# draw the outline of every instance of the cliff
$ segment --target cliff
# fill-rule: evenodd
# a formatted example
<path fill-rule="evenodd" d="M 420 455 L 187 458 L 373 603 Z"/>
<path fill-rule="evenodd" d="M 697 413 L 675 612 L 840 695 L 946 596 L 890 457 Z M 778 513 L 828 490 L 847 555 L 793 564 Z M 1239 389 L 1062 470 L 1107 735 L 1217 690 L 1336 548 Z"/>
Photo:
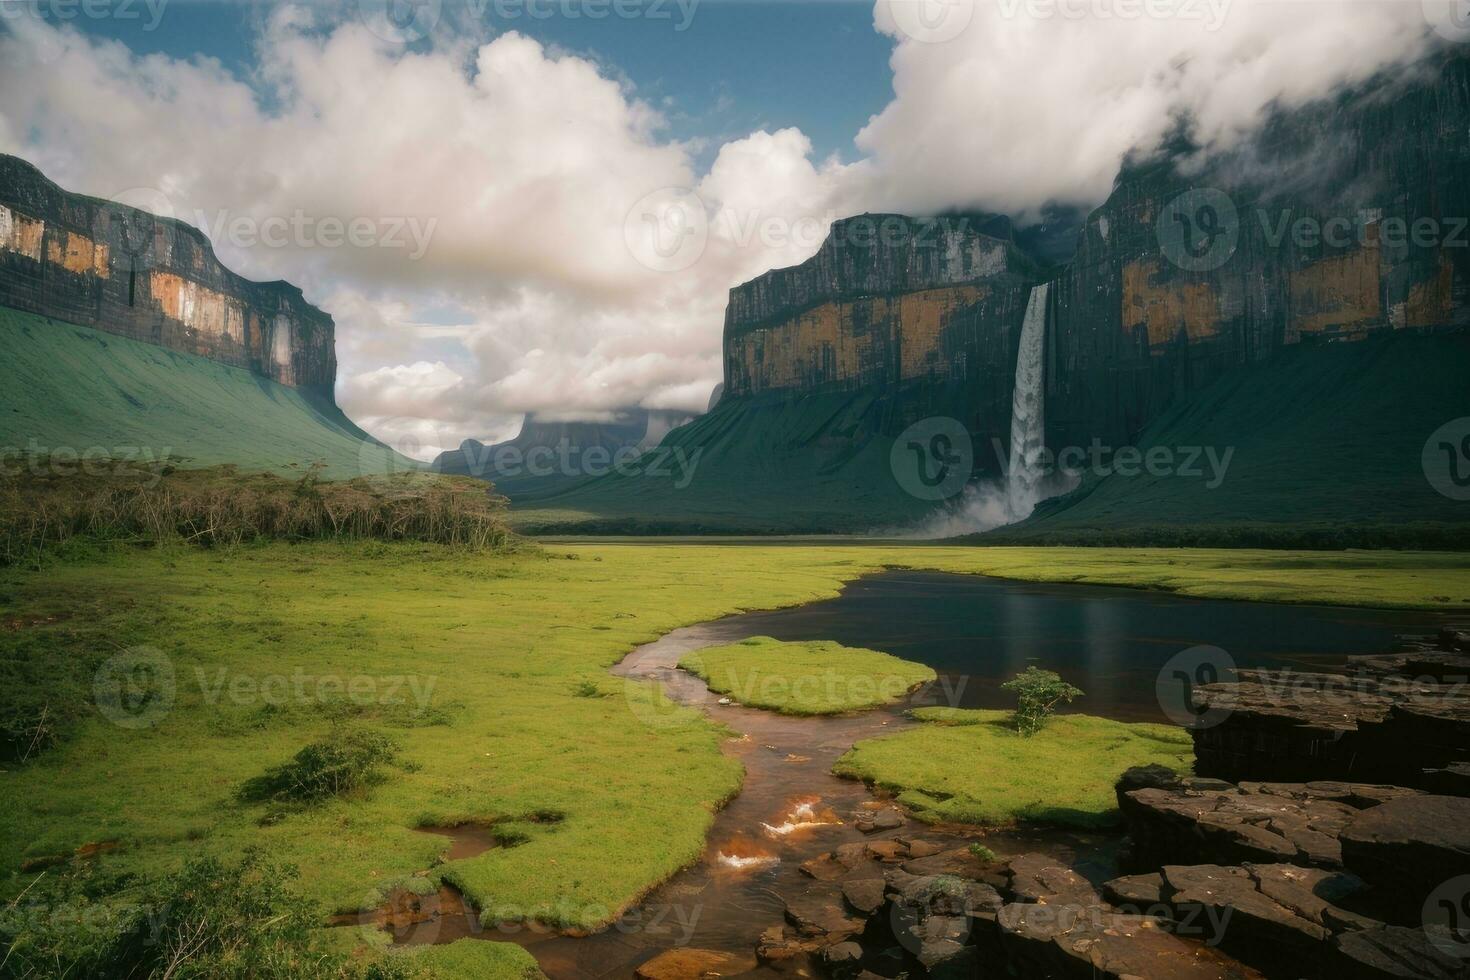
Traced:
<path fill-rule="evenodd" d="M 242 278 L 219 263 L 206 237 L 192 226 L 112 202 L 66 192 L 20 158 L 0 154 L 0 305 L 206 358 L 292 386 L 332 387 L 335 377 L 334 325 L 330 316 L 306 302 L 300 290 L 286 282 L 258 283 Z"/>
<path fill-rule="evenodd" d="M 1007 436 L 1017 341 L 1029 289 L 1050 280 L 1045 365 L 1048 445 L 1128 444 L 1161 412 L 1235 366 L 1258 361 L 1296 344 L 1359 339 L 1392 331 L 1452 329 L 1470 324 L 1470 185 L 1463 178 L 1470 166 L 1470 58 L 1449 56 L 1412 81 L 1381 82 L 1367 90 L 1272 118 L 1251 144 L 1186 177 L 1175 157 L 1125 169 L 1108 201 L 1086 218 L 1072 259 L 1057 268 L 1025 254 L 1002 219 L 950 217 L 925 220 L 869 215 L 838 223 L 817 255 L 796 267 L 774 271 L 731 291 L 725 325 L 726 390 L 734 397 L 949 383 L 964 386 L 971 398 L 962 419 L 981 440 Z"/>
<path fill-rule="evenodd" d="M 541 530 L 788 533 L 910 529 L 942 505 L 900 484 L 917 444 L 898 437 L 920 420 L 956 419 L 969 434 L 970 452 L 956 454 L 973 490 L 949 534 L 999 521 L 982 487 L 1001 483 L 1009 447 L 1018 348 L 1030 291 L 1048 282 L 1042 376 L 1046 448 L 1155 446 L 1236 451 L 1228 479 L 1217 487 L 1189 477 L 1094 478 L 1007 533 L 1058 531 L 1044 540 L 1096 540 L 1099 529 L 1126 543 L 1146 543 L 1149 528 L 1167 523 L 1170 543 L 1445 546 L 1464 537 L 1465 505 L 1434 490 L 1422 466 L 1420 446 L 1445 421 L 1470 414 L 1470 388 L 1463 383 L 1470 348 L 1470 57 L 1451 52 L 1414 73 L 1271 117 L 1249 143 L 1200 167 L 1186 144 L 1122 171 L 1108 200 L 1075 224 L 1075 248 L 1059 256 L 1055 223 L 1044 235 L 1016 231 L 996 216 L 862 216 L 838 222 L 818 253 L 801 265 L 768 273 L 730 291 L 724 333 L 725 394 L 709 414 L 670 435 L 663 446 L 690 461 L 685 480 L 621 471 L 538 499 L 515 515 L 523 527 Z"/>

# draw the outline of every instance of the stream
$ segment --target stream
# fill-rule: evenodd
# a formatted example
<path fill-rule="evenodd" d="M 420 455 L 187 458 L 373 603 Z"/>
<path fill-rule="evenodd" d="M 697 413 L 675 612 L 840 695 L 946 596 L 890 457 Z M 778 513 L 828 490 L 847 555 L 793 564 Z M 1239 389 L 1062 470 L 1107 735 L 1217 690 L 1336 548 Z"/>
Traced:
<path fill-rule="evenodd" d="M 980 840 L 1002 857 L 1029 851 L 1048 853 L 1098 882 L 1114 875 L 1119 837 L 1045 828 L 989 829 L 916 825 L 865 836 L 853 823 L 880 798 L 863 783 L 833 777 L 830 767 L 855 741 L 894 732 L 913 724 L 903 712 L 918 703 L 997 708 L 1009 704 L 998 684 L 1031 663 L 1057 670 L 1087 693 L 1073 708 L 1121 720 L 1167 721 L 1154 690 L 1160 667 L 1177 652 L 1201 643 L 1221 647 L 1242 667 L 1339 670 L 1346 654 L 1379 652 L 1398 634 L 1434 629 L 1442 617 L 1422 612 L 1193 599 L 1127 588 L 1032 584 L 976 576 L 889 571 L 853 581 L 836 598 L 782 610 L 741 614 L 680 629 L 637 648 L 611 670 L 615 676 L 660 683 L 671 701 L 698 708 L 740 737 L 725 740 L 723 751 L 743 763 L 746 775 L 739 795 L 717 814 L 701 859 L 649 893 L 638 907 L 613 926 L 589 936 L 570 936 L 524 926 L 509 930 L 482 927 L 453 889 L 443 889 L 431 930 L 410 925 L 394 930 L 396 942 L 446 942 L 466 936 L 517 942 L 530 950 L 551 980 L 631 976 L 637 966 L 663 950 L 681 946 L 735 952 L 748 961 L 749 975 L 813 975 L 814 967 L 801 959 L 758 967 L 752 950 L 761 932 L 783 921 L 782 896 L 809 883 L 798 865 L 847 842 L 918 834 L 941 843 Z M 694 650 L 765 634 L 784 640 L 831 639 L 853 646 L 868 646 L 934 667 L 941 679 L 891 706 L 852 716 L 799 718 L 724 703 L 698 678 L 676 668 L 680 659 Z"/>

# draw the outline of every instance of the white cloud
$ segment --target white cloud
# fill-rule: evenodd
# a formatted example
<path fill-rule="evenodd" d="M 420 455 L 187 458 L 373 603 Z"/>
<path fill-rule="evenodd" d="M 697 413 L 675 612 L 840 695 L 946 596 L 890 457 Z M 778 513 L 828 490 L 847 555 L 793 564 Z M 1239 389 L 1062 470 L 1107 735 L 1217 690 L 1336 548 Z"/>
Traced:
<path fill-rule="evenodd" d="M 964 30 L 942 44 L 922 41 L 910 8 L 937 5 L 942 0 L 876 0 L 875 24 L 899 42 L 891 58 L 896 97 L 856 138 L 866 158 L 867 194 L 896 209 L 921 211 L 960 206 L 1033 216 L 1049 201 L 1089 206 L 1102 202 L 1129 151 L 1153 151 L 1179 117 L 1191 119 L 1193 136 L 1208 148 L 1228 147 L 1259 124 L 1268 105 L 1296 106 L 1424 53 L 1428 28 L 1419 3 L 1384 0 L 1215 0 L 1111 0 L 950 0 L 949 14 Z"/>
<path fill-rule="evenodd" d="M 1027 213 L 1052 199 L 1088 205 L 1102 201 L 1125 154 L 1155 145 L 1174 117 L 1187 112 L 1202 140 L 1223 145 L 1249 129 L 1270 101 L 1301 102 L 1422 50 L 1425 25 L 1414 3 L 1234 3 L 1219 31 L 1177 20 L 1111 20 L 1032 16 L 1030 0 L 977 0 L 969 26 L 946 43 L 925 43 L 904 34 L 879 0 L 874 23 L 894 37 L 894 100 L 856 136 L 863 159 L 817 161 L 799 129 L 753 133 L 721 146 L 707 174 L 695 173 L 692 147 L 664 136 L 662 115 L 624 82 L 585 58 L 550 51 L 523 35 L 448 39 L 427 53 L 403 50 L 321 7 L 280 7 L 264 20 L 252 87 L 208 59 L 139 58 L 123 46 L 16 19 L 0 37 L 0 149 L 27 157 L 69 189 L 107 197 L 137 186 L 161 190 L 178 216 L 205 226 L 225 263 L 254 278 L 288 278 L 337 318 L 342 407 L 371 430 L 437 447 L 510 431 L 526 411 L 601 417 L 630 405 L 700 411 L 721 374 L 720 337 L 727 290 L 767 269 L 799 262 L 815 251 L 833 217 L 868 209 L 928 211 L 959 205 Z M 668 273 L 639 262 L 628 243 L 635 204 L 664 188 L 694 188 L 704 205 L 697 248 Z M 323 247 L 355 220 L 365 221 L 370 245 Z M 277 248 L 264 242 L 271 223 L 291 226 Z"/>

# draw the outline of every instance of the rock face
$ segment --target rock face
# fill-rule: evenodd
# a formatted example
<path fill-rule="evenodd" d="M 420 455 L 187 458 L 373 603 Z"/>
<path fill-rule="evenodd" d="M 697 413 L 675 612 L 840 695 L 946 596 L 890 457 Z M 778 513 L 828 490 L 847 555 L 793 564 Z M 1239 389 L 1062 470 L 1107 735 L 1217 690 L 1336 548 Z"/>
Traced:
<path fill-rule="evenodd" d="M 1194 691 L 1195 705 L 1206 722 L 1193 730 L 1197 774 L 1229 780 L 1252 779 L 1296 780 L 1322 778 L 1392 783 L 1459 794 L 1470 788 L 1470 687 L 1470 655 L 1455 649 L 1457 631 L 1432 640 L 1408 640 L 1398 654 L 1354 658 L 1352 674 L 1241 671 L 1236 681 L 1203 685 Z"/>
<path fill-rule="evenodd" d="M 724 327 L 726 391 L 732 397 L 921 385 L 962 386 L 969 398 L 968 426 L 981 437 L 1007 435 L 1017 340 L 1030 287 L 1050 281 L 1045 366 L 1047 446 L 1126 445 L 1163 409 L 1229 370 L 1290 345 L 1361 338 L 1398 330 L 1442 330 L 1470 325 L 1470 257 L 1455 236 L 1455 216 L 1470 214 L 1470 186 L 1458 177 L 1470 163 L 1464 132 L 1470 121 L 1470 58 L 1449 56 L 1416 84 L 1388 87 L 1299 110 L 1274 120 L 1252 146 L 1186 181 L 1168 161 L 1126 170 L 1109 199 L 1085 220 L 1072 261 L 1058 268 L 1024 253 L 1004 220 L 979 216 L 920 220 L 870 214 L 837 223 L 817 255 L 796 267 L 772 271 L 731 291 Z M 1423 220 L 1432 222 L 1436 235 L 1407 233 Z M 1174 243 L 1185 221 L 1192 236 Z"/>
<path fill-rule="evenodd" d="M 1172 864 L 1222 864 L 1286 862 L 1331 869 L 1344 866 L 1340 834 L 1362 812 L 1394 800 L 1423 800 L 1419 791 L 1398 787 L 1320 781 L 1302 784 L 1242 782 L 1239 786 L 1208 778 L 1184 777 L 1136 788 L 1128 776 L 1139 771 L 1132 770 L 1118 786 L 1120 809 L 1131 839 L 1130 868 L 1149 869 Z"/>
<path fill-rule="evenodd" d="M 1411 914 L 1420 908 L 1425 898 L 1442 883 L 1470 873 L 1470 799 L 1436 796 L 1417 796 L 1392 800 L 1353 815 L 1339 833 L 1343 863 L 1366 879 L 1403 900 L 1404 911 Z"/>
<path fill-rule="evenodd" d="M 983 860 L 968 847 L 946 849 L 918 838 L 847 844 L 802 866 L 814 882 L 784 897 L 786 925 L 767 929 L 757 946 L 759 958 L 773 964 L 816 953 L 835 977 L 924 976 L 938 980 L 967 980 L 982 975 L 1096 978 L 1144 977 L 1254 980 L 1261 975 L 1196 939 L 1171 933 L 1164 903 L 1146 914 L 1108 901 L 1077 871 L 1044 854 L 1023 854 L 1003 862 Z M 874 846 L 879 843 L 897 843 L 897 852 Z"/>
<path fill-rule="evenodd" d="M 287 282 L 259 283 L 243 279 L 220 264 L 204 234 L 186 224 L 115 203 L 66 192 L 25 161 L 0 154 L 0 304 L 200 356 L 245 369 L 287 385 L 332 387 L 336 375 L 334 325 L 330 316 L 306 302 L 300 290 Z"/>

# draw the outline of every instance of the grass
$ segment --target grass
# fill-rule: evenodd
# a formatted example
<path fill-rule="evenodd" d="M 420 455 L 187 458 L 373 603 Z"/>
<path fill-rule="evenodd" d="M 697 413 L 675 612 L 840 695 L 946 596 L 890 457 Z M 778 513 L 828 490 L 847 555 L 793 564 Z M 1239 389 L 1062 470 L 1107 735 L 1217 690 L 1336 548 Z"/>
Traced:
<path fill-rule="evenodd" d="M 1162 447 L 1174 464 L 1132 476 L 1091 474 L 1074 495 L 1045 504 L 1031 521 L 992 533 L 996 543 L 1301 548 L 1373 547 L 1453 549 L 1470 547 L 1464 504 L 1435 492 L 1420 459 L 1426 439 L 1445 422 L 1470 413 L 1464 379 L 1470 371 L 1470 335 L 1423 336 L 1407 331 L 1360 342 L 1292 347 L 1230 371 L 1163 410 L 1136 439 L 1141 450 Z M 856 533 L 915 524 L 938 508 L 906 493 L 894 478 L 890 454 L 895 436 L 913 419 L 942 416 L 979 422 L 978 431 L 1008 430 L 1011 402 L 941 385 L 910 384 L 894 389 L 725 398 L 714 411 L 670 433 L 663 444 L 699 461 L 686 488 L 650 473 L 610 475 L 517 498 L 510 520 L 528 533 L 637 534 L 711 534 Z M 1051 449 L 1090 444 L 1086 426 L 1049 425 Z M 977 477 L 998 478 L 987 436 L 975 438 Z M 1230 458 L 1218 486 L 1202 448 Z"/>
<path fill-rule="evenodd" d="M 1054 716 L 1040 732 L 1027 738 L 1016 731 L 1009 711 L 921 708 L 912 713 L 924 724 L 889 736 L 860 741 L 833 766 L 837 774 L 858 778 L 890 791 L 921 820 L 996 825 L 1030 822 L 1086 828 L 1111 826 L 1117 819 L 1114 786 L 1118 777 L 1131 766 L 1157 763 L 1182 771 L 1192 767 L 1194 749 L 1188 732 L 1172 726 L 1122 723 L 1084 715 Z"/>
<path fill-rule="evenodd" d="M 502 978 L 506 980 L 537 980 L 542 974 L 533 955 L 521 946 L 506 942 L 492 942 L 475 939 L 461 939 L 449 944 L 413 947 L 393 951 L 387 958 L 387 963 L 404 966 L 405 980 L 455 980 L 459 978 Z"/>
<path fill-rule="evenodd" d="M 1470 369 L 1470 336 L 1404 334 L 1349 343 L 1292 346 L 1263 361 L 1230 370 L 1212 384 L 1160 415 L 1136 440 L 1142 452 L 1204 446 L 1232 456 L 1222 479 L 1212 488 L 1209 465 L 1201 464 L 1204 476 L 1181 475 L 1167 467 L 1153 474 L 1089 476 L 1075 493 L 1043 504 L 1030 520 L 987 536 L 1011 544 L 1163 545 L 1337 548 L 1346 547 L 1463 548 L 1470 544 L 1465 504 L 1434 491 L 1421 462 L 1426 439 L 1445 422 L 1470 412 L 1464 380 Z"/>
<path fill-rule="evenodd" d="M 911 689 L 937 677 L 931 668 L 870 649 L 847 647 L 832 641 L 783 642 L 759 635 L 730 645 L 702 649 L 683 659 L 678 666 L 699 675 L 717 693 L 728 695 L 741 704 L 793 715 L 824 715 L 863 710 L 895 701 Z"/>
<path fill-rule="evenodd" d="M 328 391 L 290 387 L 209 359 L 6 308 L 0 308 L 0 453 L 13 468 L 16 454 L 74 453 L 134 461 L 177 457 L 192 466 L 235 464 L 243 469 L 300 475 L 316 462 L 325 463 L 324 478 L 338 479 L 414 469 L 418 465 L 372 439 L 343 414 Z"/>
<path fill-rule="evenodd" d="M 660 703 L 649 684 L 612 679 L 606 670 L 634 647 L 677 627 L 749 609 L 786 606 L 832 597 L 852 578 L 890 566 L 994 574 L 1039 581 L 1112 582 L 1207 596 L 1442 609 L 1470 609 L 1470 555 L 1442 553 L 1337 553 L 795 545 L 584 544 L 508 553 L 473 553 L 408 542 L 314 542 L 250 545 L 228 550 L 178 547 L 101 549 L 81 558 L 0 570 L 0 719 L 22 712 L 67 714 L 52 744 L 0 772 L 0 903 L 12 900 L 48 870 L 21 870 L 115 843 L 91 862 L 122 878 L 170 874 L 191 856 L 235 856 L 250 846 L 301 869 L 295 887 L 329 911 L 357 911 L 424 869 L 461 887 L 494 920 L 520 916 L 581 928 L 603 923 L 701 853 L 714 812 L 740 786 L 740 766 L 720 752 L 722 733 L 700 715 Z M 239 787 L 330 734 L 345 721 L 390 734 L 407 764 L 377 785 L 279 815 L 271 804 L 239 800 Z M 515 844 L 440 865 L 443 840 L 414 828 L 488 822 Z M 141 649 L 172 683 L 171 697 L 149 700 L 118 675 L 116 656 Z M 119 702 L 152 724 L 112 723 L 92 703 L 99 675 L 128 695 Z M 963 748 L 977 733 L 924 725 Z"/>

